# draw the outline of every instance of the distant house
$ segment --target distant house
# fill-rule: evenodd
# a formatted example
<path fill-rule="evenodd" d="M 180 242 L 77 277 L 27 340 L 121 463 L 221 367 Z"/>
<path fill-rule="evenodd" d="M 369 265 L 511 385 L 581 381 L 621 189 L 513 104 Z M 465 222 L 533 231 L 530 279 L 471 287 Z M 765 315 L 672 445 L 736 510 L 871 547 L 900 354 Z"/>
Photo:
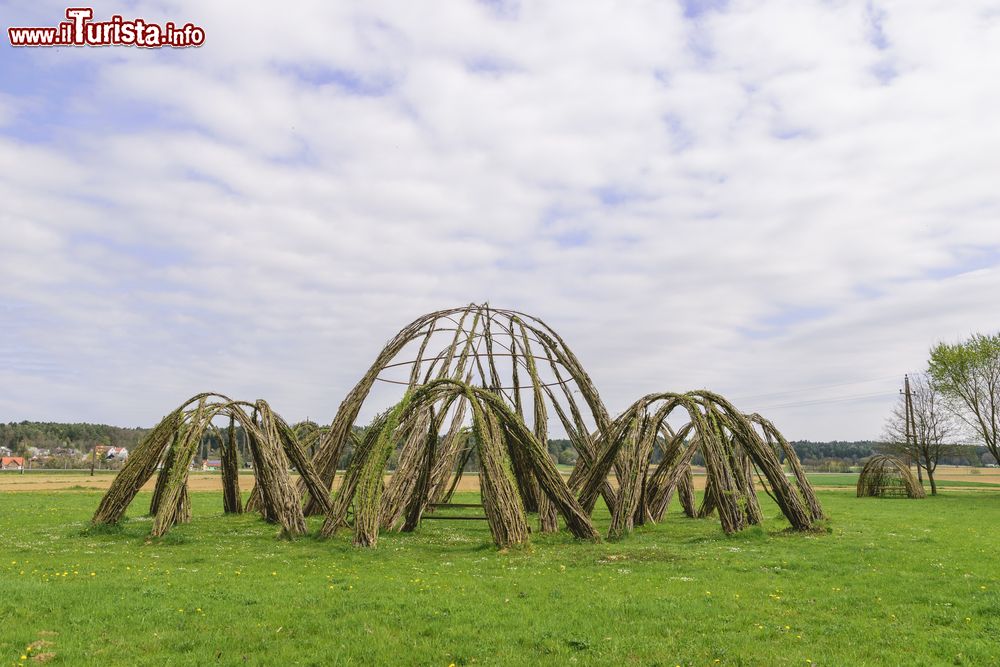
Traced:
<path fill-rule="evenodd" d="M 25 460 L 23 457 L 17 457 L 5 456 L 0 459 L 0 470 L 24 470 Z"/>
<path fill-rule="evenodd" d="M 202 470 L 204 471 L 221 470 L 222 464 L 221 460 L 204 460 L 202 464 Z"/>
<path fill-rule="evenodd" d="M 94 449 L 96 456 L 108 461 L 125 461 L 128 456 L 128 450 L 124 447 L 116 447 L 108 445 L 96 445 Z"/>
<path fill-rule="evenodd" d="M 104 458 L 107 460 L 112 460 L 125 461 L 128 457 L 128 450 L 124 447 L 114 447 L 112 446 L 107 448 Z"/>

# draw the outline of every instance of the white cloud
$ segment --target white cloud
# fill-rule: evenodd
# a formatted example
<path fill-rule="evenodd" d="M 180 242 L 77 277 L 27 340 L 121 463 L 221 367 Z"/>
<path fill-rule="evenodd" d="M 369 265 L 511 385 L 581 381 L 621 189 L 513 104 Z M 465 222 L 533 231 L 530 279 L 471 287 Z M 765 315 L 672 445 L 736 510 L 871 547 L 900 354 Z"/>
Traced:
<path fill-rule="evenodd" d="M 394 331 L 422 312 L 483 299 L 539 315 L 563 334 L 589 369 L 613 412 L 647 391 L 708 386 L 745 399 L 746 409 L 766 408 L 790 436 L 819 439 L 875 437 L 895 396 L 895 376 L 920 368 L 933 341 L 1000 327 L 1000 317 L 986 307 L 1000 282 L 1000 198 L 997 194 L 1000 17 L 984 3 L 734 2 L 688 21 L 672 3 L 527 3 L 505 12 L 475 2 L 434 8 L 378 2 L 362 8 L 303 2 L 284 12 L 247 11 L 242 3 L 177 2 L 101 9 L 158 20 L 194 21 L 207 29 L 204 48 L 169 52 L 119 48 L 21 51 L 11 61 L 19 83 L 0 97 L 0 308 L 0 377 L 11 390 L 0 397 L 0 419 L 45 418 L 149 424 L 190 393 L 210 388 L 241 397 L 265 396 L 290 418 L 331 419 L 339 402 Z M 39 4 L 10 24 L 55 24 L 65 7 Z M 793 405 L 854 396 L 860 400 Z"/>

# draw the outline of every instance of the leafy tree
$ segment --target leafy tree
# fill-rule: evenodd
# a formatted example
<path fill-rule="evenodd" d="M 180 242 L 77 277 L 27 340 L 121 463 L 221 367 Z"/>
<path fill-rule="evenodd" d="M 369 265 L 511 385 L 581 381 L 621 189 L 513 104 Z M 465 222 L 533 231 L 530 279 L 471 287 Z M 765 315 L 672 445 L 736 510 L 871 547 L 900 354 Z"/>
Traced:
<path fill-rule="evenodd" d="M 882 449 L 915 462 L 919 471 L 926 471 L 932 495 L 936 495 L 935 472 L 941 458 L 961 452 L 962 447 L 949 442 L 957 435 L 958 429 L 951 414 L 944 406 L 945 401 L 938 388 L 924 372 L 910 379 L 912 425 L 908 426 L 906 398 L 901 396 L 885 426 L 886 443 Z"/>
<path fill-rule="evenodd" d="M 566 465 L 575 465 L 577 458 L 577 453 L 573 448 L 563 449 L 558 456 L 558 463 Z"/>
<path fill-rule="evenodd" d="M 1000 462 L 1000 333 L 992 336 L 976 334 L 964 342 L 954 344 L 940 343 L 931 350 L 929 374 L 935 386 L 945 396 L 948 406 L 956 416 L 970 428 L 973 434 L 984 444 L 995 459 Z"/>

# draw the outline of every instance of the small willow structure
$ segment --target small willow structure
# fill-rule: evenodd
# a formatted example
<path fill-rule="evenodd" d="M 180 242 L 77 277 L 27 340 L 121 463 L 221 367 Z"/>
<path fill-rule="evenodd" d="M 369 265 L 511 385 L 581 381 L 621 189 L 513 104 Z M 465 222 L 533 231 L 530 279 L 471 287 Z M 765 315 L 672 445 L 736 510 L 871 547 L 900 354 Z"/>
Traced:
<path fill-rule="evenodd" d="M 859 477 L 857 485 L 857 497 L 895 497 L 924 498 L 927 494 L 906 463 L 895 457 L 887 455 L 875 455 L 866 462 Z"/>
<path fill-rule="evenodd" d="M 562 338 L 540 319 L 517 311 L 473 304 L 420 316 L 392 338 L 344 400 L 328 429 L 307 421 L 290 427 L 263 401 L 245 403 L 216 394 L 197 395 L 163 419 L 135 451 L 99 506 L 94 523 L 116 523 L 142 485 L 161 467 L 151 508 L 156 536 L 190 517 L 186 478 L 199 441 L 217 418 L 229 418 L 229 432 L 217 434 L 222 445 L 225 512 L 241 512 L 234 423 L 244 428 L 257 482 L 246 508 L 280 524 L 287 536 L 305 533 L 305 516 L 323 515 L 322 538 L 350 527 L 356 546 L 376 547 L 380 531 L 412 531 L 450 500 L 471 457 L 478 459 L 482 511 L 495 543 L 502 549 L 527 542 L 533 519 L 543 534 L 564 528 L 580 540 L 600 539 L 591 517 L 600 498 L 612 514 L 608 537 L 621 539 L 637 525 L 662 521 L 673 496 L 678 496 L 685 514 L 693 519 L 717 512 L 727 534 L 763 521 L 756 488 L 769 493 L 794 529 L 809 530 L 824 514 L 792 448 L 772 423 L 757 414 L 744 415 L 721 396 L 707 391 L 648 394 L 612 420 L 588 374 Z M 555 421 L 568 436 L 580 458 L 568 479 L 562 476 L 547 451 L 550 423 Z M 381 389 L 394 387 L 400 395 L 364 429 L 356 421 L 367 400 L 384 400 Z M 696 506 L 691 461 L 699 452 L 705 459 L 707 486 L 701 506 Z M 350 450 L 349 464 L 332 496 L 338 464 Z M 288 471 L 293 465 L 300 475 L 297 488 Z"/>
<path fill-rule="evenodd" d="M 142 486 L 159 470 L 150 508 L 153 517 L 152 536 L 162 536 L 175 524 L 189 521 L 191 516 L 187 485 L 191 464 L 203 435 L 210 430 L 216 431 L 222 446 L 223 504 L 226 513 L 242 513 L 235 423 L 239 423 L 244 431 L 256 481 L 247 510 L 257 508 L 267 521 L 280 524 L 284 535 L 291 536 L 305 534 L 306 528 L 301 499 L 288 470 L 293 464 L 312 498 L 326 508 L 330 508 L 330 497 L 291 428 L 262 399 L 252 403 L 232 400 L 220 394 L 204 393 L 191 398 L 164 418 L 135 449 L 103 498 L 92 520 L 94 524 L 115 524 L 120 520 Z M 219 433 L 212 420 L 228 417 L 227 434 Z"/>

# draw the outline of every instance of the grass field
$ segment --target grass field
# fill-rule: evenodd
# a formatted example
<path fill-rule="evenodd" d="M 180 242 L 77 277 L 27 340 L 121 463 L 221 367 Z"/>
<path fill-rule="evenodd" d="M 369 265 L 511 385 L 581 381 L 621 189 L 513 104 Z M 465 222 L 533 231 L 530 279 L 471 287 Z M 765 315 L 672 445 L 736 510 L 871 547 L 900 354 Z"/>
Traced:
<path fill-rule="evenodd" d="M 492 545 L 485 522 L 427 521 L 415 535 L 385 534 L 375 552 L 352 548 L 346 532 L 325 543 L 308 537 L 292 542 L 275 540 L 276 529 L 253 516 L 223 517 L 219 493 L 193 493 L 195 520 L 151 544 L 145 538 L 150 522 L 141 516 L 149 495 L 141 495 L 122 530 L 95 533 L 84 530 L 101 493 L 90 490 L 0 492 L 0 664 L 31 664 L 39 655 L 50 664 L 198 665 L 203 664 L 415 664 L 856 665 L 1000 664 L 1000 583 L 995 564 L 1000 545 L 1000 490 L 946 487 L 944 495 L 919 501 L 858 499 L 846 490 L 823 491 L 820 497 L 832 518 L 823 533 L 789 534 L 774 505 L 766 505 L 766 525 L 726 538 L 715 519 L 689 521 L 674 510 L 664 524 L 642 528 L 621 543 L 575 543 L 568 535 L 534 536 L 531 548 L 499 554 Z M 606 512 L 597 521 L 606 528 Z"/>

